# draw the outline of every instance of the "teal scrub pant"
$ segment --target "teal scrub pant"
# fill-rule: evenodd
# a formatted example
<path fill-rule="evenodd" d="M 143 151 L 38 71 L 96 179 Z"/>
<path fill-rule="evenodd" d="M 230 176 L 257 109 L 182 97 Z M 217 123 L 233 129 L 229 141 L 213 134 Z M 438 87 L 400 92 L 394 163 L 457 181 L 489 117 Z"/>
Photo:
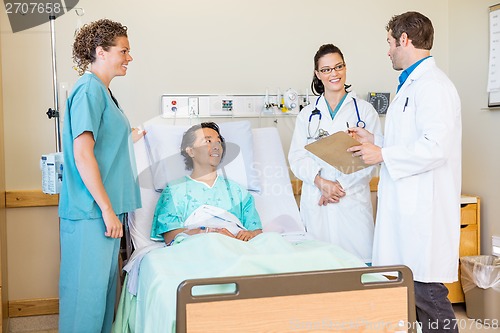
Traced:
<path fill-rule="evenodd" d="M 59 333 L 111 333 L 117 290 L 118 259 L 120 244 L 120 239 L 109 238 L 105 236 L 105 225 L 103 219 L 77 220 L 69 220 L 60 218 L 60 227 L 61 256 L 59 290 Z M 118 217 L 123 221 L 122 216 Z"/>

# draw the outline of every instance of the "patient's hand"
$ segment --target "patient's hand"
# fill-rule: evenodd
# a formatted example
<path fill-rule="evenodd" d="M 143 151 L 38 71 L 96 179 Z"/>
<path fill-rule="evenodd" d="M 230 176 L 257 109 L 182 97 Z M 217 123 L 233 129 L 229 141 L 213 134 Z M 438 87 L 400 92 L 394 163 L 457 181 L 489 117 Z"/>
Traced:
<path fill-rule="evenodd" d="M 260 229 L 256 229 L 258 230 L 242 230 L 237 233 L 236 238 L 237 239 L 244 241 L 248 241 L 258 235 L 262 233 L 262 230 Z"/>
<path fill-rule="evenodd" d="M 209 227 L 211 228 L 207 228 L 207 232 L 213 233 L 217 233 L 222 234 L 228 236 L 232 238 L 235 238 L 235 236 L 229 231 L 225 228 L 213 228 Z"/>

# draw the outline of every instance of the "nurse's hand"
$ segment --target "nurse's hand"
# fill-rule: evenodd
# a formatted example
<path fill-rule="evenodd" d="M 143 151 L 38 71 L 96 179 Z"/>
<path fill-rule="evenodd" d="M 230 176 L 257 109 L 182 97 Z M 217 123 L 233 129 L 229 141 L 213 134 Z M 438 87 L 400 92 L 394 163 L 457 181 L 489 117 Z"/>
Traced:
<path fill-rule="evenodd" d="M 103 212 L 103 218 L 106 228 L 105 236 L 107 237 L 114 238 L 121 238 L 123 235 L 123 226 L 121 222 L 115 214 L 112 210 L 108 212 Z"/>
<path fill-rule="evenodd" d="M 360 127 L 352 127 L 354 128 L 349 128 L 347 131 L 349 135 L 361 143 L 374 143 L 374 135 L 365 129 Z"/>
<path fill-rule="evenodd" d="M 361 145 L 352 147 L 347 149 L 348 152 L 352 152 L 354 157 L 358 157 L 362 159 L 365 164 L 372 165 L 379 164 L 383 162 L 383 158 L 381 148 L 371 143 L 364 143 Z"/>
<path fill-rule="evenodd" d="M 132 128 L 132 137 L 133 143 L 135 143 L 141 139 L 141 138 L 145 136 L 146 132 L 146 131 L 139 128 Z"/>

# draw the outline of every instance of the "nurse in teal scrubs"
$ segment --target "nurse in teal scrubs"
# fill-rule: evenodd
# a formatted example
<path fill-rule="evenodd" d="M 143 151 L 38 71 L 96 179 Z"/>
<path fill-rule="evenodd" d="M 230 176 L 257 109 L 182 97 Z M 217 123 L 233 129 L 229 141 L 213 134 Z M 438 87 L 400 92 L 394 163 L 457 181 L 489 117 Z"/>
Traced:
<path fill-rule="evenodd" d="M 114 77 L 126 75 L 128 64 L 132 60 L 126 27 L 116 22 L 102 19 L 83 26 L 78 33 L 73 44 L 73 57 L 77 65 L 81 78 L 77 81 L 67 102 L 63 134 L 64 169 L 59 208 L 61 253 L 59 296 L 59 333 L 92 332 L 111 332 L 116 295 L 120 239 L 123 234 L 123 215 L 141 206 L 132 146 L 133 139 L 140 139 L 141 134 L 131 128 L 129 122 L 109 88 L 110 82 Z"/>

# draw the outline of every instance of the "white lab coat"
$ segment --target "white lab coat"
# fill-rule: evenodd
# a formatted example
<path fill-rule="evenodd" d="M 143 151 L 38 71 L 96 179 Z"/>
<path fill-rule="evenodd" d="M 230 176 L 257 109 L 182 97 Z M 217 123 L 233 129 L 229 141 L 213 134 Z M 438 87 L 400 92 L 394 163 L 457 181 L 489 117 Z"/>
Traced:
<path fill-rule="evenodd" d="M 445 74 L 437 67 L 433 58 L 427 58 L 410 75 L 395 97 L 388 110 L 385 125 L 385 134 L 382 152 L 384 162 L 381 167 L 374 244 L 373 265 L 405 264 L 413 270 L 414 280 L 421 282 L 452 282 L 457 280 L 459 247 L 460 221 L 461 165 L 461 108 L 458 94 L 453 84 Z"/>
<path fill-rule="evenodd" d="M 350 174 L 344 174 L 306 150 L 303 146 L 316 140 L 307 138 L 311 135 L 316 138 L 319 118 L 316 114 L 312 117 L 308 132 L 309 118 L 315 107 L 315 100 L 300 112 L 297 117 L 288 157 L 291 168 L 296 177 L 303 181 L 300 205 L 301 217 L 307 231 L 317 239 L 333 243 L 356 255 L 366 262 L 371 262 L 374 224 L 369 183 L 372 175 L 373 167 L 369 167 Z M 324 96 L 319 97 L 317 108 L 322 112 L 322 118 L 319 124 L 319 128 L 325 130 L 330 134 L 346 130 L 348 122 L 350 127 L 355 127 L 358 120 L 353 100 L 356 94 L 349 92 L 334 119 L 332 121 Z M 317 205 L 321 196 L 321 192 L 314 184 L 314 179 L 318 173 L 325 179 L 339 182 L 347 194 L 337 203 L 332 203 L 325 206 Z M 371 104 L 356 97 L 361 120 L 366 123 L 366 129 L 381 136 L 381 127 L 378 115 Z"/>

